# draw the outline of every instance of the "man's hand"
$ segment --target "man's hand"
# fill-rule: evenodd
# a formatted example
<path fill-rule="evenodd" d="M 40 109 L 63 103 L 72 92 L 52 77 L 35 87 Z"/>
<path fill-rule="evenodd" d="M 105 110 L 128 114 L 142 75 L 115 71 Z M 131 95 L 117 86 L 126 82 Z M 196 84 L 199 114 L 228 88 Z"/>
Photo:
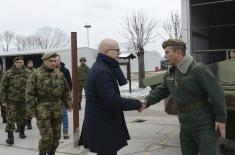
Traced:
<path fill-rule="evenodd" d="M 146 110 L 146 101 L 143 101 L 142 104 L 141 108 L 138 109 L 138 111 L 139 113 L 143 111 L 145 108 Z"/>
<path fill-rule="evenodd" d="M 226 127 L 225 123 L 223 123 L 215 122 L 215 131 L 218 131 L 221 137 L 221 138 L 225 138 L 226 132 Z"/>

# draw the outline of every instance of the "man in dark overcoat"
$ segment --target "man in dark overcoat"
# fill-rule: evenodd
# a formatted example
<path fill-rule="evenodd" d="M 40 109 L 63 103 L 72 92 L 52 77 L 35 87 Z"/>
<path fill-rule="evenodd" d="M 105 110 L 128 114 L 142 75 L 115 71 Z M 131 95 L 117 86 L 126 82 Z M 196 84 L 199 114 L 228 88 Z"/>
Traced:
<path fill-rule="evenodd" d="M 93 65 L 88 75 L 86 89 L 86 103 L 84 120 L 81 135 L 80 141 L 80 145 L 83 145 L 91 151 L 97 153 L 97 155 L 117 155 L 118 150 L 127 145 L 127 142 L 130 138 L 124 117 L 123 111 L 138 110 L 140 111 L 144 108 L 145 104 L 142 104 L 139 100 L 135 99 L 123 98 L 120 95 L 119 87 L 127 83 L 124 75 L 120 68 L 118 61 L 117 61 L 120 53 L 118 44 L 115 40 L 109 39 L 104 39 L 99 46 L 99 53 L 97 57 L 96 61 Z"/>

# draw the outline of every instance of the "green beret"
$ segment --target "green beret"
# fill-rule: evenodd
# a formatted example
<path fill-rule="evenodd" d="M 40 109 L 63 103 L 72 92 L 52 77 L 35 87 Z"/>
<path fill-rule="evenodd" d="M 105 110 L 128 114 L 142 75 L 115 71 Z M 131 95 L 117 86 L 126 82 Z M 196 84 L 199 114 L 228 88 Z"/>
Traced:
<path fill-rule="evenodd" d="M 14 58 L 13 61 L 14 62 L 18 61 L 19 60 L 24 60 L 22 56 L 18 56 Z"/>
<path fill-rule="evenodd" d="M 162 43 L 163 50 L 164 49 L 169 46 L 182 46 L 186 48 L 186 44 L 183 40 L 179 39 L 169 39 L 165 41 Z"/>
<path fill-rule="evenodd" d="M 80 60 L 81 61 L 86 61 L 86 58 L 85 57 L 81 57 Z"/>
<path fill-rule="evenodd" d="M 51 52 L 49 53 L 45 53 L 41 58 L 42 60 L 46 60 L 52 57 L 55 57 L 59 55 L 55 52 Z"/>

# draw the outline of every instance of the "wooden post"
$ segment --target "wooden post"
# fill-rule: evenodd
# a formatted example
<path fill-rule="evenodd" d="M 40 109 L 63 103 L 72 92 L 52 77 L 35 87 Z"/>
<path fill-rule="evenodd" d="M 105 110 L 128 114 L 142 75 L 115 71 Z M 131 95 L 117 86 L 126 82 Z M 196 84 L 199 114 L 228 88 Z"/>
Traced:
<path fill-rule="evenodd" d="M 74 143 L 74 147 L 78 147 L 79 137 L 79 115 L 78 104 L 79 99 L 78 90 L 78 80 L 77 57 L 77 33 L 75 32 L 71 32 L 71 50 L 72 68 L 72 87 L 73 111 L 73 128 L 74 136 L 73 134 Z"/>

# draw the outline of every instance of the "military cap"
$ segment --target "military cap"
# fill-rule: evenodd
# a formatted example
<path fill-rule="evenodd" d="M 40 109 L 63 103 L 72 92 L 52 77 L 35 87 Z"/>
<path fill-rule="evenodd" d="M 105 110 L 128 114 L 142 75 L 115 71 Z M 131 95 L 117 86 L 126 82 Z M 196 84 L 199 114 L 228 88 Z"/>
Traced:
<path fill-rule="evenodd" d="M 81 61 L 86 61 L 86 58 L 85 57 L 81 57 L 80 60 Z"/>
<path fill-rule="evenodd" d="M 23 60 L 23 57 L 22 56 L 18 56 L 14 58 L 13 61 L 14 62 L 16 62 L 18 60 Z"/>
<path fill-rule="evenodd" d="M 186 44 L 183 40 L 179 39 L 169 39 L 165 41 L 162 43 L 163 50 L 164 49 L 169 46 L 182 46 L 186 48 Z"/>
<path fill-rule="evenodd" d="M 55 57 L 59 55 L 55 52 L 51 52 L 49 53 L 45 53 L 41 58 L 42 60 L 46 60 L 52 57 Z"/>

